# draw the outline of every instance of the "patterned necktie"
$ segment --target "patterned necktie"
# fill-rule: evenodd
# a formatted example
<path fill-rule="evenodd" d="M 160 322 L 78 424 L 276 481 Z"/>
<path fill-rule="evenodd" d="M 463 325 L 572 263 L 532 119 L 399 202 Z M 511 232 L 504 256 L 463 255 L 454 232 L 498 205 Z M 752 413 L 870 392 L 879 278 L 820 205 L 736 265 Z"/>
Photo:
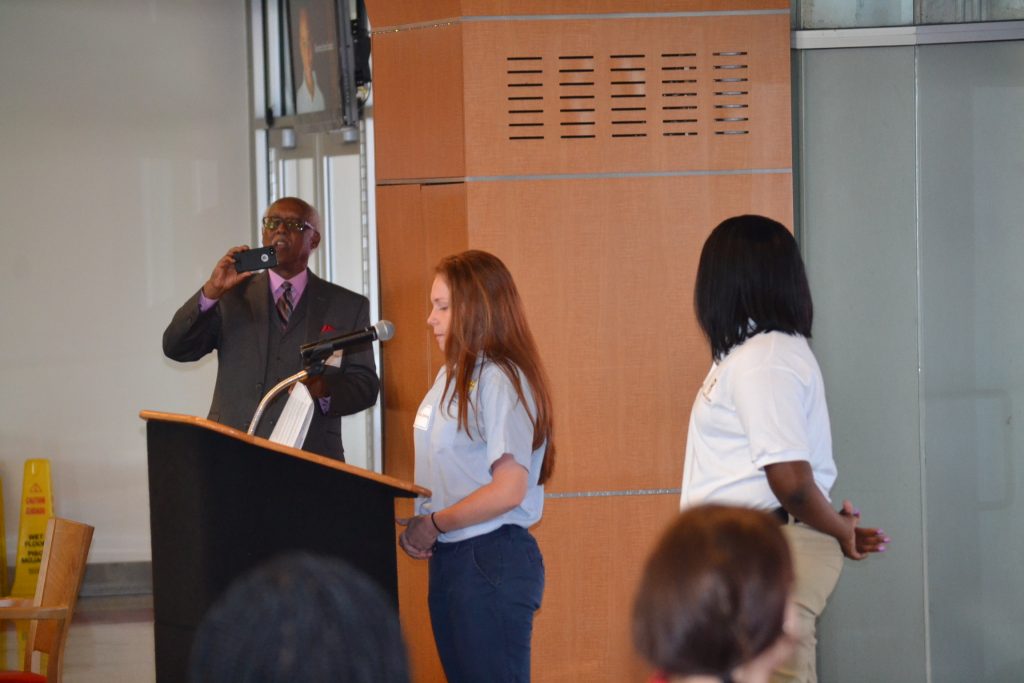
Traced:
<path fill-rule="evenodd" d="M 287 328 L 288 322 L 293 309 L 292 294 L 291 296 L 292 285 L 288 282 L 284 282 L 282 286 L 283 290 L 276 302 L 276 310 L 283 330 Z"/>

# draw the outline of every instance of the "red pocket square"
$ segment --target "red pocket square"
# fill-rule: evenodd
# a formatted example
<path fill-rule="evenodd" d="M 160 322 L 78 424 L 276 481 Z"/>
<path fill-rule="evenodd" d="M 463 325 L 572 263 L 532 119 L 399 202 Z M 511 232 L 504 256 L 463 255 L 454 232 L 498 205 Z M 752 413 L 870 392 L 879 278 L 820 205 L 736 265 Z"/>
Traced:
<path fill-rule="evenodd" d="M 320 331 L 322 333 L 320 334 L 334 332 L 335 328 L 329 324 L 324 324 Z"/>

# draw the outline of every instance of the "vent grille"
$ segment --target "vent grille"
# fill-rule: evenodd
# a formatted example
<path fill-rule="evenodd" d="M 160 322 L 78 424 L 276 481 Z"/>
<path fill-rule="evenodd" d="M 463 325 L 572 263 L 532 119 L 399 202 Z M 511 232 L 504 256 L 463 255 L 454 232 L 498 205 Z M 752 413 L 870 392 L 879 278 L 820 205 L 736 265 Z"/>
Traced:
<path fill-rule="evenodd" d="M 680 138 L 750 135 L 752 110 L 751 58 L 746 50 L 679 50 L 650 53 L 634 51 L 612 52 L 607 54 L 515 55 L 505 57 L 506 130 L 509 141 L 558 140 L 633 139 L 653 137 Z"/>
<path fill-rule="evenodd" d="M 508 105 L 507 110 L 509 117 L 509 140 L 537 140 L 544 139 L 542 129 L 544 124 L 542 120 L 544 96 L 542 92 L 544 71 L 541 56 L 513 56 L 507 58 L 506 72 L 508 79 Z"/>
<path fill-rule="evenodd" d="M 611 128 L 610 133 L 611 138 L 647 138 L 648 112 L 648 77 L 647 56 L 643 54 L 614 54 L 609 57 L 607 77 L 610 85 L 610 100 L 607 107 Z"/>
<path fill-rule="evenodd" d="M 596 118 L 593 104 L 596 98 L 595 85 L 595 60 L 593 55 L 565 55 L 558 57 L 558 77 L 559 125 L 558 136 L 563 139 L 595 139 Z"/>
<path fill-rule="evenodd" d="M 749 135 L 749 103 L 750 87 L 748 55 L 746 51 L 714 52 L 713 68 L 714 76 L 713 114 L 714 118 L 713 130 L 715 135 Z"/>

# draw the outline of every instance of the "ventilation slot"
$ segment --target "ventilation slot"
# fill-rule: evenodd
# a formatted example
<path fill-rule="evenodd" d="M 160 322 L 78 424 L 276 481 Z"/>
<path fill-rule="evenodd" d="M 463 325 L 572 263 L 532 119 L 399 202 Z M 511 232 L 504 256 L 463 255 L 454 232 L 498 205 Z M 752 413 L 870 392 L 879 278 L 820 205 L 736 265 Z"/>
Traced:
<path fill-rule="evenodd" d="M 543 58 L 539 56 L 512 56 L 506 58 L 506 95 L 508 103 L 507 118 L 508 140 L 544 140 L 543 104 L 544 74 Z"/>
<path fill-rule="evenodd" d="M 648 134 L 648 121 L 646 116 L 648 89 L 648 67 L 646 53 L 618 53 L 609 56 L 608 66 L 610 102 L 609 107 L 612 138 L 645 138 Z"/>
<path fill-rule="evenodd" d="M 750 84 L 748 75 L 749 67 L 749 56 L 747 51 L 713 51 L 713 83 L 714 87 L 713 104 L 714 113 L 713 126 L 714 134 L 719 136 L 748 135 L 750 120 L 749 112 L 750 104 L 749 100 Z"/>
<path fill-rule="evenodd" d="M 691 51 L 662 52 L 659 71 L 661 90 L 661 111 L 662 133 L 663 137 L 697 137 L 700 123 L 698 113 L 699 107 L 698 100 L 699 66 L 698 53 Z"/>
<path fill-rule="evenodd" d="M 560 55 L 558 61 L 559 137 L 563 139 L 590 139 L 596 137 L 594 130 L 596 125 L 595 109 L 592 104 L 595 97 L 595 75 L 596 63 L 593 55 Z"/>

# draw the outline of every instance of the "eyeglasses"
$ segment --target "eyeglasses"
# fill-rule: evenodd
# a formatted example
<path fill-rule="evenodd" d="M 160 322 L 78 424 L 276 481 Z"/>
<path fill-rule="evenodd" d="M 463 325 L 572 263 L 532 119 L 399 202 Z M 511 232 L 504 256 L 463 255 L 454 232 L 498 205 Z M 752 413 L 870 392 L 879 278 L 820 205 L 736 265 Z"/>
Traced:
<path fill-rule="evenodd" d="M 267 216 L 262 219 L 262 227 L 265 232 L 273 232 L 283 225 L 288 232 L 293 233 L 301 233 L 308 229 L 315 230 L 315 227 L 307 221 L 293 220 L 284 219 L 276 216 Z"/>

